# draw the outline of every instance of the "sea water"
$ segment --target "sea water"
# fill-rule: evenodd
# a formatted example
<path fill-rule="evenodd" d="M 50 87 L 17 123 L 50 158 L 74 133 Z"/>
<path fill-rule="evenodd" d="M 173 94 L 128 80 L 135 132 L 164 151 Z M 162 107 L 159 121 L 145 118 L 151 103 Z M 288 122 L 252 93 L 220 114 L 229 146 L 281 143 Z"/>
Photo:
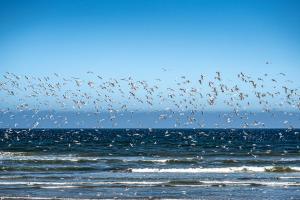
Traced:
<path fill-rule="evenodd" d="M 279 199 L 300 199 L 300 137 L 299 130 L 285 129 L 32 129 L 1 129 L 0 134 L 0 196 L 15 199 L 43 199 L 60 198 L 83 199 L 116 198 L 125 199 L 142 198 L 149 199 L 153 198 L 208 199 Z"/>

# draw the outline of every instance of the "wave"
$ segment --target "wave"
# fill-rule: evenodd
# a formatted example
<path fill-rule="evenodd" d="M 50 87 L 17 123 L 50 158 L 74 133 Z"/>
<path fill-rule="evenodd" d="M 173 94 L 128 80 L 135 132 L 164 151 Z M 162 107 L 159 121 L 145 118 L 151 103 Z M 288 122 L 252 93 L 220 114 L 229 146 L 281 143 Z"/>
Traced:
<path fill-rule="evenodd" d="M 46 155 L 32 156 L 28 156 L 16 154 L 0 154 L 0 161 L 13 161 L 32 162 L 55 162 L 90 162 L 97 161 L 100 159 L 96 157 L 88 157 L 70 156 L 58 156 Z"/>
<path fill-rule="evenodd" d="M 1 196 L 1 199 L 4 200 L 13 200 L 18 199 L 25 200 L 23 199 L 32 200 L 53 200 L 53 197 L 42 197 L 38 196 L 40 197 L 24 196 Z M 65 200 L 65 198 L 61 198 L 57 197 L 54 199 L 59 200 Z M 79 200 L 76 198 L 68 198 L 68 200 Z M 80 198 L 80 200 L 86 200 L 81 198 Z"/>
<path fill-rule="evenodd" d="M 126 170 L 130 172 L 141 173 L 228 173 L 255 172 L 300 172 L 300 167 L 290 167 L 270 166 L 265 166 L 261 167 L 253 166 L 243 166 L 239 167 L 230 167 L 210 168 L 166 168 L 162 169 L 158 168 L 133 168 Z"/>
<path fill-rule="evenodd" d="M 110 163 L 125 162 L 134 162 L 157 163 L 171 163 L 169 164 L 175 163 L 173 164 L 180 163 L 196 163 L 202 160 L 195 158 L 184 158 L 180 159 L 172 158 L 168 158 L 154 159 L 150 157 L 86 157 L 74 155 L 28 155 L 27 153 L 21 152 L 0 152 L 0 161 L 12 161 L 17 162 L 15 161 L 26 162 L 35 162 L 52 163 L 75 162 L 95 162 L 102 161 Z"/>
<path fill-rule="evenodd" d="M 162 163 L 171 164 L 188 163 L 195 163 L 203 161 L 201 160 L 203 159 L 195 158 L 162 158 L 144 157 L 97 157 L 98 160 L 104 161 L 110 163 L 124 162 L 129 163 L 129 162 L 142 163 Z"/>
<path fill-rule="evenodd" d="M 52 164 L 75 163 L 101 162 L 112 163 L 146 163 L 171 164 L 197 164 L 201 162 L 231 164 L 240 163 L 245 165 L 262 164 L 266 165 L 279 164 L 291 164 L 298 163 L 300 160 L 299 158 L 261 159 L 252 159 L 238 158 L 236 157 L 228 159 L 224 158 L 218 159 L 206 159 L 194 157 L 189 157 L 173 158 L 168 157 L 164 158 L 142 157 L 143 156 L 134 157 L 126 156 L 122 157 L 118 157 L 86 156 L 80 156 L 75 154 L 49 155 L 33 155 L 26 152 L 0 152 L 0 161 L 8 162 L 27 163 L 39 163 Z"/>
<path fill-rule="evenodd" d="M 289 162 L 300 162 L 300 158 L 282 158 L 278 161 Z"/>
<path fill-rule="evenodd" d="M 300 179 L 300 177 L 298 176 L 292 177 L 294 176 L 289 176 L 291 177 L 279 177 L 279 179 Z"/>
<path fill-rule="evenodd" d="M 71 188 L 78 188 L 81 186 L 71 185 L 67 185 L 61 186 L 63 185 L 60 185 L 56 186 L 40 186 L 40 188 L 47 189 L 56 189 Z"/>
<path fill-rule="evenodd" d="M 265 171 L 268 172 L 300 172 L 300 167 L 278 167 L 277 166 L 270 168 L 266 168 Z"/>
<path fill-rule="evenodd" d="M 173 164 L 195 164 L 202 161 L 202 160 L 194 158 L 185 158 L 181 159 L 155 159 L 143 160 L 139 160 L 139 162 L 152 163 L 156 163 Z"/>
<path fill-rule="evenodd" d="M 55 164 L 71 162 L 83 163 L 88 162 L 99 162 L 114 163 L 123 162 L 130 163 L 128 162 L 137 163 L 150 163 L 173 164 L 196 164 L 202 162 L 214 163 L 218 162 L 228 164 L 242 163 L 246 165 L 257 164 L 270 164 L 275 163 L 280 164 L 291 163 L 291 164 L 300 162 L 299 158 L 262 159 L 247 159 L 241 158 L 221 159 L 206 159 L 194 157 L 172 158 L 169 157 L 165 158 L 141 157 L 132 157 L 128 156 L 120 157 L 113 157 L 91 156 L 80 156 L 75 154 L 57 155 L 33 155 L 26 152 L 0 152 L 0 161 L 16 162 L 37 163 L 51 163 Z"/>
<path fill-rule="evenodd" d="M 140 187 L 149 186 L 178 186 L 176 187 L 183 186 L 197 187 L 206 186 L 204 187 L 213 186 L 269 186 L 273 187 L 292 186 L 300 186 L 300 182 L 295 182 L 263 181 L 259 181 L 251 180 L 247 181 L 225 180 L 220 180 L 216 181 L 212 180 L 172 180 L 170 181 L 110 181 L 104 182 L 106 181 L 100 182 L 0 182 L 0 185 L 11 185 L 9 186 L 23 185 L 31 187 L 37 187 L 46 189 L 65 188 L 78 188 L 95 187 L 103 185 L 107 187 L 111 186 L 115 187 L 116 186 L 122 187 L 133 186 L 142 186 Z"/>
<path fill-rule="evenodd" d="M 24 171 L 37 172 L 41 172 L 48 171 L 46 172 L 53 171 L 92 171 L 97 170 L 97 168 L 91 167 L 72 166 L 62 167 L 35 167 L 17 166 L 5 166 L 0 168 L 0 171 Z"/>
<path fill-rule="evenodd" d="M 53 188 L 57 187 L 61 188 L 65 187 L 88 187 L 102 185 L 159 185 L 164 184 L 169 182 L 155 181 L 112 181 L 92 182 L 43 182 L 33 181 L 29 182 L 25 181 L 21 181 L 15 182 L 10 181 L 8 182 L 0 182 L 0 185 L 21 185 L 32 186 Z"/>
<path fill-rule="evenodd" d="M 225 180 L 223 181 L 170 181 L 168 184 L 176 186 L 270 186 L 274 187 L 291 186 L 300 186 L 300 183 L 298 182 L 284 182 L 264 181 L 237 181 Z"/>

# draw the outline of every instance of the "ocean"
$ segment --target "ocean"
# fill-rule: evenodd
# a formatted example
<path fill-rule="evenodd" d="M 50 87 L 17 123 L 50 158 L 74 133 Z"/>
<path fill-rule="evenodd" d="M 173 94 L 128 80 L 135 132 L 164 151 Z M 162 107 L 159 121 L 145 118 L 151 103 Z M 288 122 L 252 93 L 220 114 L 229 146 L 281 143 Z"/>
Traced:
<path fill-rule="evenodd" d="M 300 199 L 300 130 L 294 129 L 31 129 L 0 129 L 0 196 L 4 199 L 104 199 L 209 199 L 240 199 L 247 200 L 268 199 L 272 200 L 295 199 Z"/>

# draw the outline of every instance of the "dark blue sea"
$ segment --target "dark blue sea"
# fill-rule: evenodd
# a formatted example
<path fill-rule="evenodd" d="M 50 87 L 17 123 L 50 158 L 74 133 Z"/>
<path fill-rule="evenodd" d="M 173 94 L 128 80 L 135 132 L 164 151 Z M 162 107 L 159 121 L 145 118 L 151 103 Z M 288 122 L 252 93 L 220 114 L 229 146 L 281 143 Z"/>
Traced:
<path fill-rule="evenodd" d="M 109 199 L 117 198 L 122 199 L 206 199 L 210 200 L 219 199 L 240 199 L 247 200 L 268 199 L 273 200 L 300 199 L 300 130 L 285 129 L 171 129 L 34 129 L 1 129 L 0 134 L 0 196 L 4 199 Z"/>

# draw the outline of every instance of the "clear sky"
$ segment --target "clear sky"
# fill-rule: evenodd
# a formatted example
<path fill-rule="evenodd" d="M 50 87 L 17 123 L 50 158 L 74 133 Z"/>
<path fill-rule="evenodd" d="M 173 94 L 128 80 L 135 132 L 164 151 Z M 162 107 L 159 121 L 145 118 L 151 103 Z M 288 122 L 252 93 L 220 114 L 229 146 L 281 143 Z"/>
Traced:
<path fill-rule="evenodd" d="M 89 70 L 110 77 L 131 75 L 141 79 L 146 78 L 150 79 L 159 76 L 166 79 L 181 74 L 197 75 L 201 73 L 212 73 L 219 69 L 224 74 L 230 76 L 241 71 L 248 72 L 253 75 L 258 75 L 263 72 L 272 73 L 285 72 L 292 79 L 297 80 L 300 70 L 300 1 L 279 0 L 248 0 L 223 1 L 201 0 L 150 0 L 48 0 L 0 0 L 0 73 L 7 71 L 23 74 L 39 75 L 55 72 L 67 75 L 80 75 Z M 161 67 L 167 68 L 168 73 L 162 73 Z M 266 61 L 273 63 L 266 65 Z"/>
<path fill-rule="evenodd" d="M 166 88 L 183 74 L 197 82 L 201 74 L 214 77 L 216 71 L 220 71 L 225 84 L 240 84 L 235 81 L 237 74 L 241 72 L 254 77 L 260 77 L 267 73 L 275 76 L 278 81 L 279 89 L 283 90 L 280 81 L 286 84 L 286 79 L 290 79 L 295 82 L 289 82 L 293 88 L 299 88 L 300 62 L 300 1 L 280 0 L 180 0 L 44 0 L 0 0 L 0 74 L 7 72 L 12 72 L 18 75 L 41 76 L 50 76 L 55 72 L 67 78 L 71 76 L 79 77 L 87 82 L 91 77 L 86 71 L 92 71 L 96 74 L 108 78 L 121 78 L 131 76 L 135 79 L 151 81 L 160 78 L 162 88 Z M 21 96 L 2 97 L 2 105 L 7 107 L 11 104 L 15 107 L 15 102 L 20 103 Z M 280 80 L 280 72 L 286 73 L 285 80 Z M 223 104 L 218 104 L 217 110 L 224 110 Z M 31 101 L 35 106 L 41 98 Z M 74 89 L 78 88 L 74 82 Z M 138 108 L 135 104 L 129 105 Z M 270 101 L 271 106 L 275 103 Z"/>

